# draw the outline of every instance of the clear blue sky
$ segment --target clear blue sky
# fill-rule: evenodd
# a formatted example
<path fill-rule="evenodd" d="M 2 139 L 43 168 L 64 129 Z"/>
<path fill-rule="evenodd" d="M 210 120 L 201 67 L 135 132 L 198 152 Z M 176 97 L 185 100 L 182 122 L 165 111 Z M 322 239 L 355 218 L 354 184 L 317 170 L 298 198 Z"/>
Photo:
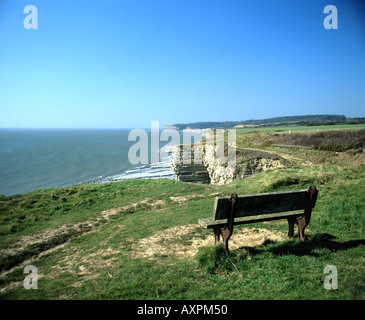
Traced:
<path fill-rule="evenodd" d="M 267 0 L 263 1 L 239 0 L 0 0 L 0 127 L 95 128 L 149 128 L 151 120 L 159 120 L 161 125 L 190 122 L 259 119 L 278 116 L 314 114 L 343 114 L 349 117 L 365 117 L 365 1 L 337 0 Z M 324 7 L 329 4 L 336 5 L 338 10 L 338 30 L 326 30 L 323 25 Z M 31 4 L 38 8 L 38 30 L 24 29 L 24 7 Z"/>

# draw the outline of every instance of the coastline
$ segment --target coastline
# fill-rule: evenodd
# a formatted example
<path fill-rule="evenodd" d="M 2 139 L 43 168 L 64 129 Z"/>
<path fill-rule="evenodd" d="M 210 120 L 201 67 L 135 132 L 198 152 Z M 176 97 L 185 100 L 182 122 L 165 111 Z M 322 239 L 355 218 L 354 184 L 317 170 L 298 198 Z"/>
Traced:
<path fill-rule="evenodd" d="M 134 165 L 129 162 L 128 151 L 133 144 L 128 138 L 129 129 L 100 130 L 94 129 L 87 130 L 67 129 L 13 129 L 13 130 L 0 130 L 0 178 L 2 182 L 0 189 L 0 194 L 7 196 L 32 192 L 39 189 L 62 188 L 84 184 L 104 183 L 129 179 L 154 179 L 163 178 L 176 179 L 176 175 L 172 168 L 173 152 L 176 146 L 164 142 L 160 142 L 161 160 L 156 163 L 140 164 Z"/>
<path fill-rule="evenodd" d="M 202 134 L 204 130 L 200 129 L 185 129 L 183 130 L 177 130 L 180 135 L 180 143 L 175 145 L 167 143 L 162 147 L 160 149 L 160 154 L 168 154 L 159 162 L 151 164 L 140 165 L 135 167 L 116 174 L 105 176 L 100 176 L 94 179 L 82 182 L 78 184 L 97 184 L 102 183 L 115 182 L 132 179 L 154 179 L 165 178 L 174 180 L 178 180 L 178 176 L 174 169 L 173 162 L 175 153 L 177 147 L 183 145 L 183 141 L 181 141 L 183 132 L 195 133 Z M 165 130 L 171 129 L 176 130 L 172 128 L 165 128 Z"/>
<path fill-rule="evenodd" d="M 173 162 L 173 153 L 176 147 L 176 146 L 165 146 L 160 149 L 160 151 L 169 152 L 169 155 L 164 158 L 159 162 L 151 164 L 140 165 L 122 172 L 116 174 L 105 176 L 100 176 L 94 179 L 81 182 L 76 185 L 85 184 L 100 184 L 104 183 L 115 182 L 132 179 L 153 179 L 166 178 L 176 180 L 177 176 L 172 166 Z"/>

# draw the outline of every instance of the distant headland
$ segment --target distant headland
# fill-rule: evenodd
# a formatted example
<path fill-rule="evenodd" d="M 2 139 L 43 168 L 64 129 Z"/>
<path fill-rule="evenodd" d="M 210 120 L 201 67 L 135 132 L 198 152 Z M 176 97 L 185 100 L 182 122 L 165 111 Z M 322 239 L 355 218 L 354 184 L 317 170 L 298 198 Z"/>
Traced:
<path fill-rule="evenodd" d="M 365 123 L 365 118 L 349 118 L 343 115 L 328 115 L 310 115 L 290 116 L 286 116 L 263 119 L 255 120 L 234 121 L 214 122 L 196 122 L 192 123 L 180 124 L 166 125 L 165 128 L 168 129 L 174 129 L 178 130 L 189 129 L 204 129 L 211 128 L 209 129 L 242 128 L 249 127 L 264 126 L 301 125 L 305 126 L 320 125 L 347 124 L 354 124 Z"/>

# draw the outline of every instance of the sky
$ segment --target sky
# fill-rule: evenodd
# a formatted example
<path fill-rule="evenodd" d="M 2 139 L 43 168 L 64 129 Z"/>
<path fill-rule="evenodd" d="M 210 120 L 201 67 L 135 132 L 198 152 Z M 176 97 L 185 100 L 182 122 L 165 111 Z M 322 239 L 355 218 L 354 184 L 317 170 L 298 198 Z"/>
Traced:
<path fill-rule="evenodd" d="M 296 115 L 321 114 L 340 114 L 349 117 L 365 117 L 365 1 L 345 0 L 99 0 L 0 0 L 0 128 L 149 128 L 152 121 L 159 121 L 160 126 L 201 121 L 234 121 Z M 326 5 L 335 5 L 338 11 L 338 29 L 325 29 L 323 21 L 330 14 L 323 12 Z M 26 29 L 23 22 L 30 15 L 23 10 L 28 5 L 35 5 L 38 16 L 38 29 Z"/>

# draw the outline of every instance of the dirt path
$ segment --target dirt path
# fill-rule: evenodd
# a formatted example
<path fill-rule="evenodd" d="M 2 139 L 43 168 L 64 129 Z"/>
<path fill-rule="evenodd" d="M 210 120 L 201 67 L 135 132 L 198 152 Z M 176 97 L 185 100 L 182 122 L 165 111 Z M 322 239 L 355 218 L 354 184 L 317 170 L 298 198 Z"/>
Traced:
<path fill-rule="evenodd" d="M 33 260 L 50 253 L 62 247 L 71 239 L 93 231 L 102 219 L 104 223 L 110 220 L 112 216 L 117 215 L 122 212 L 134 209 L 139 205 L 144 204 L 150 207 L 154 207 L 158 205 L 165 205 L 164 200 L 152 200 L 147 198 L 136 203 L 116 208 L 105 210 L 100 213 L 100 217 L 73 224 L 74 225 L 66 224 L 54 229 L 50 229 L 27 236 L 19 237 L 15 242 L 10 244 L 6 249 L 1 249 L 0 254 L 11 258 L 19 255 L 30 246 L 37 246 L 41 249 L 43 244 L 48 244 L 47 249 L 35 254 L 31 258 L 16 264 L 15 266 L 8 270 L 3 270 L 0 274 L 0 280 L 5 277 L 16 268 L 29 264 L 29 261 Z M 66 239 L 62 242 L 64 243 L 60 243 L 60 239 Z M 52 246 L 51 242 L 55 242 L 55 246 Z"/>
<path fill-rule="evenodd" d="M 132 250 L 127 252 L 130 258 L 143 258 L 155 260 L 164 255 L 171 257 L 181 258 L 194 257 L 201 247 L 214 246 L 214 238 L 211 232 L 201 232 L 201 227 L 197 224 L 187 224 L 189 225 L 176 226 L 157 232 L 153 235 L 142 239 L 132 244 Z M 2 250 L 2 254 L 13 256 L 18 254 L 30 245 L 41 244 L 63 236 L 72 231 L 77 232 L 75 237 L 96 231 L 100 220 L 104 218 L 104 224 L 113 216 L 132 209 L 136 209 L 138 205 L 143 204 L 152 208 L 158 206 L 165 206 L 166 202 L 162 200 L 154 200 L 147 198 L 136 203 L 116 208 L 105 210 L 100 213 L 99 217 L 71 225 L 64 225 L 58 228 L 47 230 L 28 236 L 21 237 L 7 248 Z M 85 281 L 99 276 L 98 268 L 111 267 L 118 254 L 125 254 L 122 246 L 117 251 L 111 248 L 104 250 L 87 254 L 76 251 L 68 255 L 57 265 L 53 267 L 54 272 L 46 276 L 40 274 L 39 278 L 53 278 L 65 272 L 81 276 L 83 279 L 72 285 L 78 287 Z M 256 228 L 242 228 L 236 230 L 230 241 L 230 248 L 233 250 L 244 247 L 250 247 L 262 245 L 266 240 L 281 241 L 285 236 L 280 233 L 275 233 L 269 230 Z M 65 242 L 43 251 L 25 260 L 8 270 L 3 270 L 0 275 L 0 279 L 4 279 L 10 273 L 17 268 L 23 268 L 27 265 L 34 264 L 37 259 L 63 248 L 67 245 L 70 238 Z M 180 204 L 191 199 L 205 197 L 201 195 L 188 195 L 180 196 L 170 197 L 171 200 Z M 1 293 L 23 286 L 23 281 L 8 284 L 0 289 Z M 218 196 L 218 193 L 211 193 L 208 197 Z"/>
<path fill-rule="evenodd" d="M 30 264 L 30 262 L 43 256 L 51 253 L 63 247 L 68 243 L 70 239 L 81 236 L 94 231 L 96 227 L 100 225 L 100 222 L 106 223 L 114 216 L 126 211 L 135 210 L 140 205 L 145 205 L 151 208 L 158 206 L 166 206 L 166 202 L 163 200 L 155 200 L 147 198 L 135 203 L 102 211 L 99 216 L 96 218 L 73 224 L 66 224 L 54 229 L 49 229 L 27 236 L 17 238 L 15 242 L 11 243 L 7 248 L 0 250 L 0 254 L 11 258 L 21 254 L 26 249 L 30 246 L 37 246 L 41 249 L 44 244 L 55 242 L 55 246 L 49 245 L 47 249 L 37 253 L 25 260 L 18 263 L 14 266 L 7 270 L 2 270 L 0 274 L 0 279 L 4 278 L 15 269 Z M 198 197 L 200 198 L 205 196 L 199 195 L 190 195 L 178 196 L 170 197 L 171 200 L 180 204 L 191 199 Z M 61 244 L 59 240 L 63 238 L 66 239 Z M 208 196 L 216 196 L 216 193 Z"/>
<path fill-rule="evenodd" d="M 202 236 L 198 231 L 202 228 L 197 224 L 188 224 L 190 225 L 176 226 L 160 231 L 149 237 L 144 238 L 132 245 L 132 250 L 131 257 L 136 258 L 145 258 L 153 260 L 159 259 L 160 256 L 172 256 L 177 258 L 194 257 L 200 248 L 214 245 L 214 240 L 213 231 Z M 230 241 L 230 249 L 234 250 L 245 247 L 254 247 L 263 245 L 267 241 L 281 241 L 286 237 L 283 233 L 271 231 L 267 229 L 246 227 L 235 230 Z"/>

